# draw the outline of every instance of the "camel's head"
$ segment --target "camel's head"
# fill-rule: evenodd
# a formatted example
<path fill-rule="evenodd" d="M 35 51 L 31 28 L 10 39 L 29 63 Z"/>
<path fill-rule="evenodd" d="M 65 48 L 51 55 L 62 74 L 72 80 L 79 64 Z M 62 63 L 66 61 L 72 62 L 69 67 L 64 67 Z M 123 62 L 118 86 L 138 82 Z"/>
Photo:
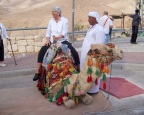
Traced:
<path fill-rule="evenodd" d="M 117 47 L 114 46 L 116 45 L 109 43 L 111 44 L 92 44 L 91 46 L 91 50 L 89 52 L 90 55 L 90 52 L 96 53 L 99 57 L 100 56 L 106 57 L 111 59 L 111 62 L 115 60 L 117 60 L 122 59 L 123 55 L 123 51 L 121 50 Z"/>

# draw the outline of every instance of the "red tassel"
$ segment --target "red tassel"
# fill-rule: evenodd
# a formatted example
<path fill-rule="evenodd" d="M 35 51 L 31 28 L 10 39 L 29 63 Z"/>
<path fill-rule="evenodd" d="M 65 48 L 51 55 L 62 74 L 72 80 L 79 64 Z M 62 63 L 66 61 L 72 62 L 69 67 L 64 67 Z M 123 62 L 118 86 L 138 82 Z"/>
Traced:
<path fill-rule="evenodd" d="M 96 77 L 95 84 L 98 85 L 98 79 Z"/>
<path fill-rule="evenodd" d="M 87 82 L 89 83 L 89 75 L 87 78 Z"/>
<path fill-rule="evenodd" d="M 106 89 L 106 83 L 104 81 L 103 85 L 103 89 Z"/>
<path fill-rule="evenodd" d="M 89 79 L 89 81 L 92 82 L 92 76 L 90 74 Z"/>
<path fill-rule="evenodd" d="M 105 68 L 104 67 L 104 63 L 101 64 L 101 69 Z"/>
<path fill-rule="evenodd" d="M 46 98 L 46 94 L 45 93 L 44 98 Z"/>
<path fill-rule="evenodd" d="M 92 82 L 92 76 L 91 75 L 87 77 L 87 82 L 89 82 L 87 83 Z"/>
<path fill-rule="evenodd" d="M 39 88 L 40 88 L 40 84 L 35 85 Z"/>

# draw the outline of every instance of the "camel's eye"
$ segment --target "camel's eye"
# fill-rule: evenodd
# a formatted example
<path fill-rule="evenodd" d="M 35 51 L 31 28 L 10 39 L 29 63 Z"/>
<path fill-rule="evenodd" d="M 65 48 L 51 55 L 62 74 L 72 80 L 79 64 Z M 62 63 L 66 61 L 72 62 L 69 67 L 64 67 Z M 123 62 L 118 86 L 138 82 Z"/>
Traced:
<path fill-rule="evenodd" d="M 123 53 L 122 49 L 121 51 L 120 49 L 120 53 Z"/>

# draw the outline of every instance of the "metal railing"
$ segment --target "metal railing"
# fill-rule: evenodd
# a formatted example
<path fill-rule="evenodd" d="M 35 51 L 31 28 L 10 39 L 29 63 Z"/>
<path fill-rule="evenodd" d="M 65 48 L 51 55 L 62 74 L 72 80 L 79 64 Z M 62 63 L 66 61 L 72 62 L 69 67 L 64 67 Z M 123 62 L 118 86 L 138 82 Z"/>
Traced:
<path fill-rule="evenodd" d="M 8 28 L 7 31 L 18 31 L 31 30 L 42 30 L 42 29 L 46 30 L 48 28 L 46 27 L 35 27 L 31 28 Z M 125 29 L 123 28 L 115 28 L 111 30 L 113 31 L 111 32 L 116 33 L 125 32 Z M 86 34 L 87 31 L 74 31 L 74 34 L 77 35 Z M 72 32 L 68 32 L 68 35 L 72 35 Z"/>

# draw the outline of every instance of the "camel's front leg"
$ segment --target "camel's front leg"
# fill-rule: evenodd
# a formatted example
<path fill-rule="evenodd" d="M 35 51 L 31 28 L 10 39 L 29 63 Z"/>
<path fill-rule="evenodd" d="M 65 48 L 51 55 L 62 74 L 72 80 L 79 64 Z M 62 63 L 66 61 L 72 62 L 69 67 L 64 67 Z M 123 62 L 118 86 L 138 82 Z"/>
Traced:
<path fill-rule="evenodd" d="M 74 108 L 76 104 L 74 103 L 76 102 L 70 99 L 67 98 L 69 97 L 64 96 L 63 98 L 63 102 L 66 107 L 70 109 Z"/>
<path fill-rule="evenodd" d="M 85 105 L 86 103 L 87 105 L 92 103 L 93 99 L 91 96 L 86 93 L 85 95 L 81 96 L 81 99 Z"/>

